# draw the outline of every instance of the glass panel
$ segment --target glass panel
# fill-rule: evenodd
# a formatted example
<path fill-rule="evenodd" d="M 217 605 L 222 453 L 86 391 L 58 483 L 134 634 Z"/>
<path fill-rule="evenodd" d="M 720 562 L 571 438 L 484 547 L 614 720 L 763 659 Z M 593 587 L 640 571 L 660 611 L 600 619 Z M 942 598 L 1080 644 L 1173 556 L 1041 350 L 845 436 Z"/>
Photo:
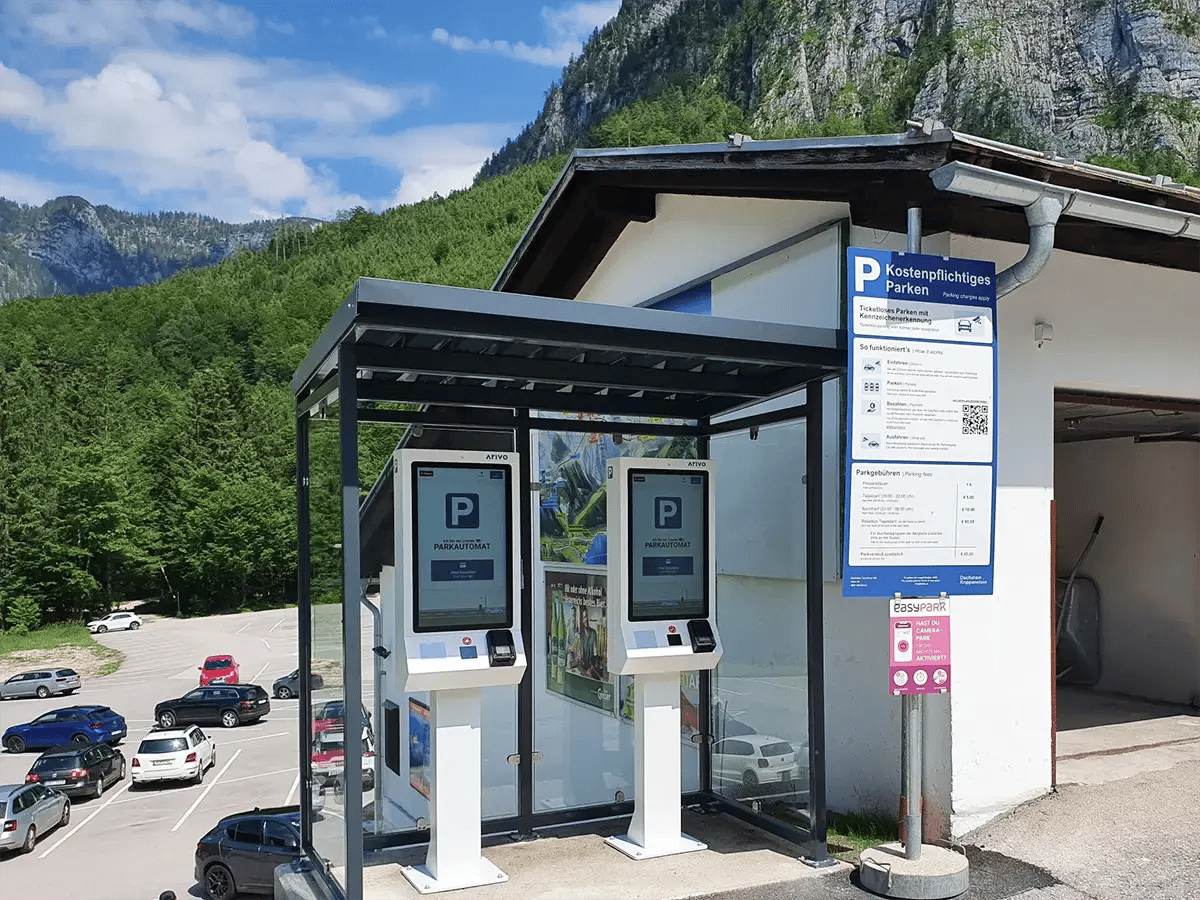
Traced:
<path fill-rule="evenodd" d="M 535 515 L 535 536 L 541 552 L 534 566 L 534 632 L 527 645 L 534 682 L 535 714 L 534 748 L 542 754 L 535 766 L 534 812 L 633 799 L 633 678 L 611 674 L 607 668 L 607 604 L 606 459 L 625 455 L 653 458 L 696 458 L 695 438 L 654 436 L 654 425 L 668 422 L 629 422 L 630 433 L 535 432 L 537 460 L 534 477 L 542 486 Z M 699 789 L 699 751 L 690 736 L 698 729 L 699 679 L 693 672 L 681 674 L 682 733 L 681 740 L 683 792 Z"/>
<path fill-rule="evenodd" d="M 364 793 L 364 820 L 380 833 L 401 833 L 429 825 L 428 798 L 433 776 L 430 752 L 430 692 L 406 692 L 398 681 L 393 681 L 394 657 L 384 660 L 369 649 L 376 645 L 371 614 L 364 609 L 363 642 L 364 701 L 374 723 L 376 790 Z M 517 723 L 517 685 L 481 689 L 482 816 L 485 820 L 518 814 L 517 766 L 508 761 L 518 750 Z M 513 452 L 512 432 L 478 431 L 427 426 L 402 430 L 392 426 L 364 425 L 360 427 L 361 483 L 369 488 L 382 472 L 398 442 L 405 448 L 453 449 Z M 392 598 L 372 588 L 367 598 L 380 607 L 381 644 L 395 652 L 400 642 L 401 623 Z M 364 577 L 378 579 L 379 571 L 364 571 Z M 378 815 L 372 799 L 380 797 Z M 381 685 L 376 703 L 376 684 Z"/>
<path fill-rule="evenodd" d="M 319 856 L 329 862 L 335 877 L 343 877 L 346 855 L 344 821 L 332 798 L 334 791 L 324 759 L 319 756 L 318 736 L 330 728 L 330 721 L 316 718 L 330 700 L 342 699 L 344 661 L 342 627 L 342 506 L 338 406 L 335 402 L 324 418 L 310 420 L 309 432 L 310 587 L 313 690 L 310 709 L 300 718 L 307 726 L 314 781 L 307 790 L 310 799 L 324 788 L 328 798 L 322 809 L 315 812 L 312 823 L 313 848 Z M 318 678 L 322 686 L 315 688 Z"/>
<path fill-rule="evenodd" d="M 713 723 L 712 772 L 714 792 L 799 827 L 809 828 L 808 716 L 806 618 L 806 586 L 805 423 L 801 421 L 762 427 L 755 441 L 744 431 L 711 439 L 710 454 L 716 463 L 718 604 L 716 617 L 725 652 L 713 678 Z"/>

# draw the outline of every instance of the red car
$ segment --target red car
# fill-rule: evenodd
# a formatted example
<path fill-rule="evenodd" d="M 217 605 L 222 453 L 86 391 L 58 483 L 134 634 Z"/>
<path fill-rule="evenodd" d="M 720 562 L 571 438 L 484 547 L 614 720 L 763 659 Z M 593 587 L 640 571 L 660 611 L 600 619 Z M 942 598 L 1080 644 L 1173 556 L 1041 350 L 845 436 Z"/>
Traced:
<path fill-rule="evenodd" d="M 239 667 L 231 655 L 215 655 L 207 658 L 202 666 L 198 667 L 200 672 L 200 687 L 215 684 L 239 684 Z"/>

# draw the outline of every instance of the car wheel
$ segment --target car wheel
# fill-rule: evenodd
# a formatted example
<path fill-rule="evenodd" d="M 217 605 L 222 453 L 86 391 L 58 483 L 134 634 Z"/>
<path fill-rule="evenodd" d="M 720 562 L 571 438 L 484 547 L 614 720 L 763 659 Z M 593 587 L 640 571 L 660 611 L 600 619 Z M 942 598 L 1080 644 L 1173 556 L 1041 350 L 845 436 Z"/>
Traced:
<path fill-rule="evenodd" d="M 108 629 L 106 625 L 101 625 L 97 627 L 97 633 L 107 633 Z"/>
<path fill-rule="evenodd" d="M 239 718 L 237 713 L 232 710 L 227 710 L 221 713 L 221 725 L 226 728 L 231 728 L 236 727 L 239 723 Z"/>
<path fill-rule="evenodd" d="M 158 719 L 159 725 L 164 728 L 171 728 L 175 726 L 176 722 L 176 716 L 171 711 L 165 711 L 159 714 Z"/>
<path fill-rule="evenodd" d="M 71 816 L 71 805 L 69 800 L 65 800 L 63 811 L 59 823 L 60 826 L 65 826 L 69 824 Z"/>
<path fill-rule="evenodd" d="M 100 774 L 97 778 L 93 794 L 94 799 L 100 799 L 106 791 L 106 785 L 103 774 Z"/>
<path fill-rule="evenodd" d="M 7 749 L 12 753 L 21 753 L 25 751 L 26 747 L 25 741 L 20 736 L 12 736 L 6 740 Z"/>
<path fill-rule="evenodd" d="M 744 786 L 748 788 L 758 787 L 759 781 L 757 774 L 752 770 L 745 770 L 742 781 Z"/>
<path fill-rule="evenodd" d="M 122 762 L 119 771 L 118 776 L 116 780 L 121 782 L 126 776 L 126 766 L 125 762 Z"/>
<path fill-rule="evenodd" d="M 69 695 L 73 695 L 78 689 L 79 688 L 73 688 L 64 692 L 64 695 L 69 696 Z"/>
<path fill-rule="evenodd" d="M 140 623 L 135 621 L 130 623 L 129 630 L 136 630 L 140 628 Z"/>
<path fill-rule="evenodd" d="M 203 783 L 206 769 L 204 765 L 201 763 L 198 767 L 196 775 L 192 778 L 192 784 L 199 785 Z"/>
<path fill-rule="evenodd" d="M 37 698 L 44 699 L 50 696 L 50 690 L 45 686 L 39 686 L 36 691 Z"/>
<path fill-rule="evenodd" d="M 85 745 L 91 743 L 91 739 L 86 734 L 78 733 L 73 736 L 71 742 L 76 745 Z"/>
<path fill-rule="evenodd" d="M 292 698 L 292 692 L 290 688 L 286 686 L 282 686 L 278 688 L 277 695 L 278 699 L 286 700 Z"/>
<path fill-rule="evenodd" d="M 226 866 L 220 863 L 213 863 L 204 872 L 204 889 L 207 896 L 211 900 L 232 900 L 236 895 L 237 891 L 232 874 Z"/>
<path fill-rule="evenodd" d="M 33 851 L 36 843 L 36 827 L 30 824 L 25 839 L 21 847 L 21 852 L 25 853 L 29 853 Z"/>

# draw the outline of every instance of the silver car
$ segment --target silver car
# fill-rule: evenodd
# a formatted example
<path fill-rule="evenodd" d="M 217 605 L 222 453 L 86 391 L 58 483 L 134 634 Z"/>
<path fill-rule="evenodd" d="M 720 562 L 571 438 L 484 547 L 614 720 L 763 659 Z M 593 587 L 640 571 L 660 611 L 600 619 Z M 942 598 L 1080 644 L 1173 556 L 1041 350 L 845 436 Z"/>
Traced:
<path fill-rule="evenodd" d="M 66 796 L 39 783 L 0 785 L 0 852 L 18 850 L 27 854 L 34 849 L 37 839 L 55 828 L 69 823 L 71 812 L 70 801 Z"/>
<path fill-rule="evenodd" d="M 53 668 L 25 672 L 12 676 L 0 685 L 0 699 L 6 699 L 22 697 L 34 697 L 45 698 L 55 694 L 69 695 L 81 688 L 81 678 L 75 670 L 68 668 Z"/>

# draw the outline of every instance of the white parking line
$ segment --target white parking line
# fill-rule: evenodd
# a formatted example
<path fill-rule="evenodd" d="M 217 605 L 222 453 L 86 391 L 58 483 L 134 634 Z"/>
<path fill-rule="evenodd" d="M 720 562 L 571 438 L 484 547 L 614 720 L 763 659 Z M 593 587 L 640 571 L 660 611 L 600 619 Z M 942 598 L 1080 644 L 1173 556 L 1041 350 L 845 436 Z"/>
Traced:
<path fill-rule="evenodd" d="M 250 625 L 254 624 L 254 620 L 251 620 L 244 625 L 235 632 L 235 634 L 240 634 L 245 630 L 250 627 Z"/>
<path fill-rule="evenodd" d="M 123 793 L 129 788 L 130 782 L 127 781 L 122 787 L 110 796 L 108 800 L 90 813 L 83 821 L 79 823 L 49 848 L 39 855 L 39 858 L 45 858 L 56 849 L 77 832 L 92 819 L 111 804 Z"/>
<path fill-rule="evenodd" d="M 282 624 L 286 621 L 286 617 L 276 622 L 271 628 L 268 633 L 271 633 Z"/>
<path fill-rule="evenodd" d="M 227 762 L 220 771 L 204 790 L 196 799 L 175 825 L 171 828 L 171 832 L 177 831 L 186 821 L 191 814 L 205 797 L 219 781 L 222 776 L 239 756 L 242 751 L 240 747 Z"/>
<path fill-rule="evenodd" d="M 280 736 L 287 736 L 289 732 L 281 732 L 262 735 L 257 735 L 253 737 L 227 741 L 220 741 L 217 746 L 223 746 L 265 739 Z"/>
<path fill-rule="evenodd" d="M 266 670 L 271 664 L 265 664 L 253 678 L 251 683 L 257 683 L 258 679 Z"/>
<path fill-rule="evenodd" d="M 281 774 L 294 772 L 297 768 L 294 766 L 286 769 L 250 775 L 228 780 L 222 783 L 227 785 L 237 782 Z"/>
<path fill-rule="evenodd" d="M 297 774 L 290 789 L 284 804 L 285 806 L 290 805 L 293 797 L 296 793 L 298 789 L 300 781 L 300 775 Z"/>

